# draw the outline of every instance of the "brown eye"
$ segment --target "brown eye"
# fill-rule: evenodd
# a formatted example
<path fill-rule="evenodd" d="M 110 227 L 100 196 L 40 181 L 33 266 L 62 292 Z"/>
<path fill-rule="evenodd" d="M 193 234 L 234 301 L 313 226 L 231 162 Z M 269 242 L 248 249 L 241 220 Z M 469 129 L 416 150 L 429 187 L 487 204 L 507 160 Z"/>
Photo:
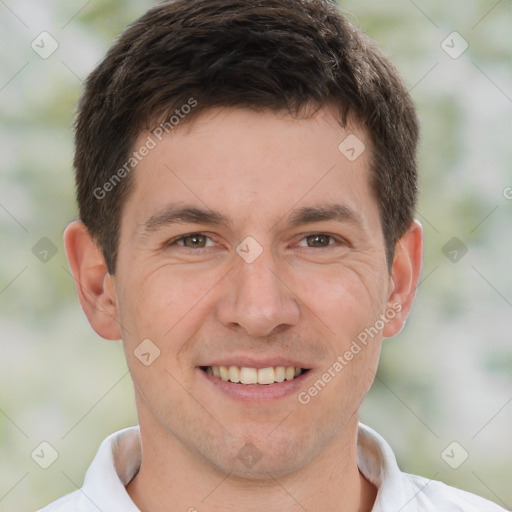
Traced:
<path fill-rule="evenodd" d="M 330 245 L 330 241 L 332 238 L 331 236 L 323 234 L 316 234 L 306 237 L 306 239 L 308 247 L 326 247 Z"/>
<path fill-rule="evenodd" d="M 204 235 L 200 234 L 191 234 L 185 236 L 181 238 L 184 246 L 191 248 L 202 248 L 206 247 L 206 244 L 208 237 Z"/>

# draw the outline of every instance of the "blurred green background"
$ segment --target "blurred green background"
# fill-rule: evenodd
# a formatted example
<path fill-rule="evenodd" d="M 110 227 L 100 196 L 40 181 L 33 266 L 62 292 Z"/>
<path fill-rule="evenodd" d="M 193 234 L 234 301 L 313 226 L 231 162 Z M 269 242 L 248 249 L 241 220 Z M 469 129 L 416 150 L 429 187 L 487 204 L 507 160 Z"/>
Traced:
<path fill-rule="evenodd" d="M 511 77 L 512 20 L 511 1 L 350 0 L 339 3 L 350 19 L 372 36 L 399 67 L 419 109 L 423 127 L 420 159 L 422 195 L 418 215 L 425 229 L 426 245 L 423 274 L 415 308 L 402 334 L 385 342 L 377 380 L 363 406 L 362 419 L 389 440 L 404 471 L 420 474 L 476 493 L 512 508 L 512 459 L 511 237 L 512 182 L 511 157 L 512 82 Z M 4 41 L 0 58 L 0 218 L 1 240 L 0 275 L 0 334 L 2 354 L 0 376 L 0 511 L 29 512 L 78 487 L 101 441 L 113 431 L 136 423 L 133 393 L 120 343 L 101 340 L 90 328 L 78 304 L 62 246 L 62 230 L 76 215 L 71 161 L 73 152 L 71 124 L 82 81 L 104 54 L 118 32 L 156 2 L 103 0 L 85 2 L 0 0 L 0 30 Z M 30 456 L 41 441 L 48 441 L 60 454 L 54 464 L 44 471 Z M 48 31 L 60 46 L 44 60 L 30 46 L 42 31 Z M 454 440 L 469 457 L 455 470 L 440 455 Z M 455 59 L 443 50 L 453 45 L 454 30 L 469 44 L 467 50 Z"/>

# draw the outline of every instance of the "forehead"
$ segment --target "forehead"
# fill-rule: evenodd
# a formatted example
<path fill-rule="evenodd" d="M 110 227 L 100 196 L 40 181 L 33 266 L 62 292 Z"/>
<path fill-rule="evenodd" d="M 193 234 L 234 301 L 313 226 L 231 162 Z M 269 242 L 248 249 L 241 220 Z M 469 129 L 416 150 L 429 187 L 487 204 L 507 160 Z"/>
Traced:
<path fill-rule="evenodd" d="M 163 135 L 159 132 L 141 133 L 135 145 L 135 150 L 150 141 L 151 150 L 141 159 L 134 172 L 135 186 L 126 207 L 140 223 L 169 203 L 195 205 L 204 209 L 221 212 L 228 218 L 240 220 L 251 218 L 262 223 L 272 224 L 295 206 L 305 208 L 323 204 L 342 204 L 355 211 L 364 206 L 372 212 L 362 212 L 362 217 L 376 212 L 376 203 L 373 199 L 369 184 L 370 145 L 365 131 L 352 122 L 343 128 L 329 110 L 323 109 L 307 119 L 295 118 L 284 112 L 256 112 L 248 110 L 223 108 L 208 111 L 192 121 Z"/>

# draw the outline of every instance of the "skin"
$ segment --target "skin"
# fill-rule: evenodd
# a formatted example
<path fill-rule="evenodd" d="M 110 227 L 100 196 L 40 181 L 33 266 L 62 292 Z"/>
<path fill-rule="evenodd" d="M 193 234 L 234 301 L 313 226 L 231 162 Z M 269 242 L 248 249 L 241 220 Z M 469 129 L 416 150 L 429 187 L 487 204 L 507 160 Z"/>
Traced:
<path fill-rule="evenodd" d="M 421 267 L 423 229 L 414 221 L 396 247 L 392 269 L 388 269 L 377 202 L 369 187 L 370 142 L 366 133 L 353 122 L 343 129 L 326 107 L 312 117 L 297 120 L 284 113 L 228 109 L 211 110 L 165 137 L 135 168 L 135 187 L 122 215 L 118 262 L 115 277 L 108 274 L 103 256 L 79 220 L 69 225 L 65 234 L 65 247 L 83 309 L 96 333 L 109 340 L 122 338 L 134 385 L 141 432 L 143 453 L 140 471 L 126 489 L 141 511 L 197 510 L 202 511 L 298 511 L 343 510 L 347 512 L 371 510 L 377 490 L 358 472 L 355 449 L 359 407 L 374 379 L 383 338 L 398 334 L 411 307 Z M 310 369 L 295 392 L 272 400 L 238 400 L 217 389 L 198 368 L 235 355 L 241 357 L 292 357 Z M 362 332 L 399 303 L 402 308 L 367 345 L 305 406 L 298 401 L 298 392 L 309 389 Z M 230 226 L 183 222 L 145 229 L 148 219 L 168 205 L 208 208 L 229 218 Z M 353 211 L 358 220 L 331 219 L 292 226 L 288 219 L 298 208 L 323 206 L 337 203 Z M 352 163 L 338 149 L 338 144 L 353 132 L 368 148 Z M 148 337 L 160 350 L 160 356 L 149 366 L 142 365 L 133 352 Z M 263 250 L 256 260 L 248 264 L 235 250 L 248 235 L 254 238 Z M 248 468 L 237 455 L 249 442 L 262 458 Z M 208 238 L 187 238 L 169 245 L 176 237 L 201 232 Z M 145 141 L 148 133 L 141 133 L 136 148 Z M 330 235 L 316 239 L 311 233 Z"/>

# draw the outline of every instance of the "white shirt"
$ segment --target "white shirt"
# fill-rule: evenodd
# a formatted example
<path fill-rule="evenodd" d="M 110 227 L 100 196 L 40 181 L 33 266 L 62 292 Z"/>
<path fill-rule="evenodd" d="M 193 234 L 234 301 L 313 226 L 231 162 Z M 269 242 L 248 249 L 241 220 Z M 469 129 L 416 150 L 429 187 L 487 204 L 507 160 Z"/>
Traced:
<path fill-rule="evenodd" d="M 391 449 L 384 439 L 367 426 L 359 424 L 357 451 L 357 461 L 360 472 L 379 490 L 372 512 L 505 512 L 503 508 L 476 495 L 446 485 L 440 482 L 401 472 Z M 140 436 L 139 427 L 131 427 L 112 434 L 103 441 L 95 458 L 87 472 L 83 487 L 53 502 L 37 512 L 127 512 L 140 512 L 129 496 L 125 488 L 138 471 L 141 459 Z"/>

